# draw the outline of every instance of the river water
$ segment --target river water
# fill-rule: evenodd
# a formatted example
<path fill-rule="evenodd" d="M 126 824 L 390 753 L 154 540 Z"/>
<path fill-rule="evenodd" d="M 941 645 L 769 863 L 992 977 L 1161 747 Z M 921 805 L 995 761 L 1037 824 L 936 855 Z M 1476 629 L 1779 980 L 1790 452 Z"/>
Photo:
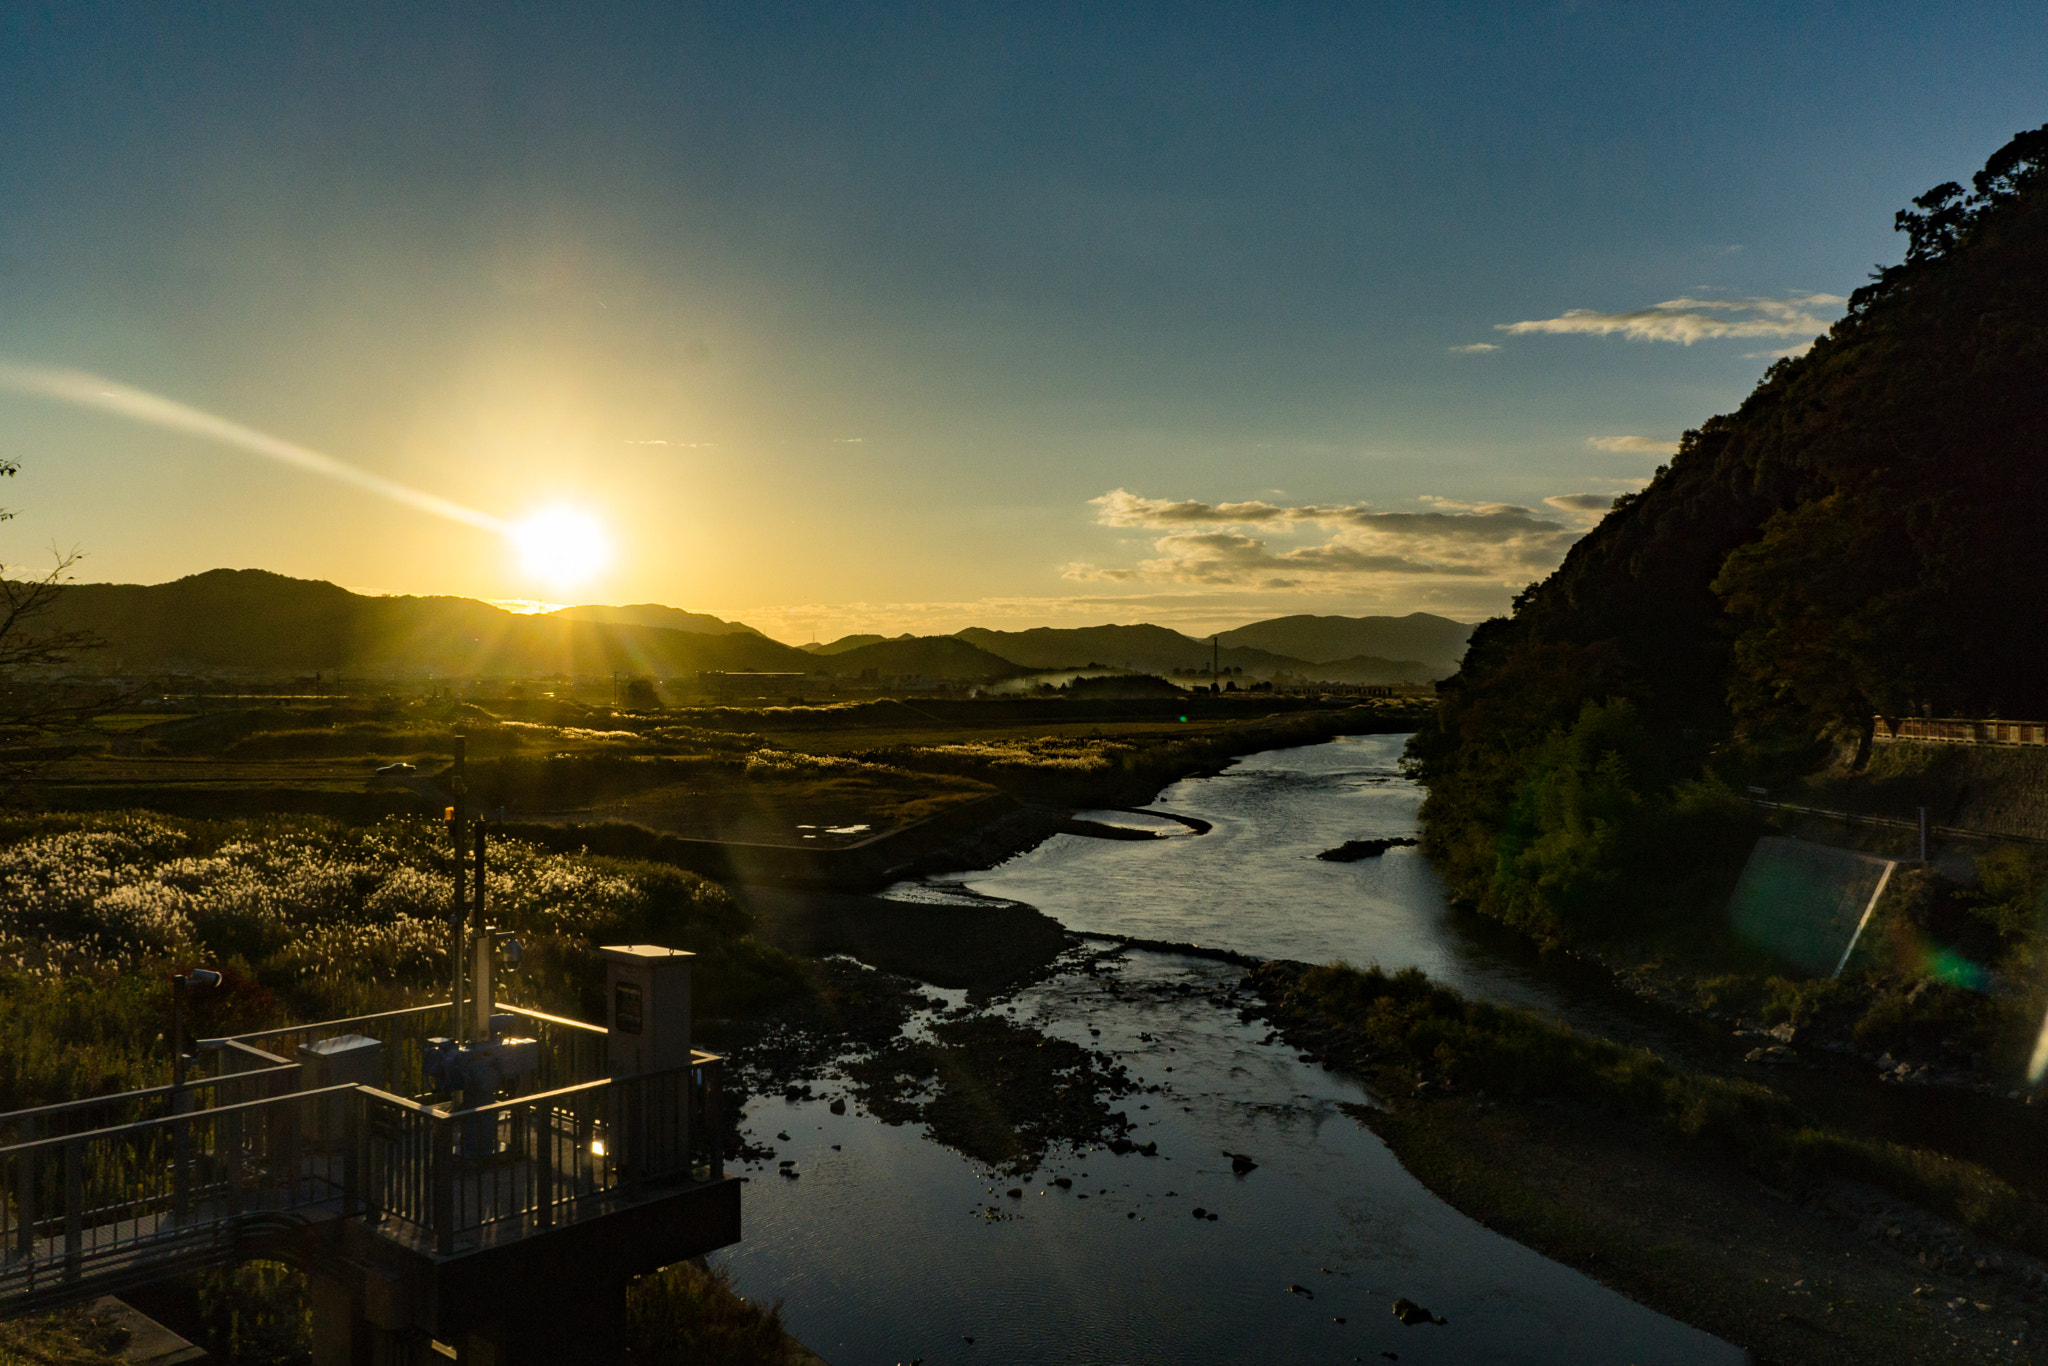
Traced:
<path fill-rule="evenodd" d="M 1020 1184 L 936 1144 L 920 1127 L 882 1125 L 853 1104 L 836 1116 L 827 1103 L 845 1090 L 825 1085 L 813 1100 L 755 1102 L 743 1126 L 804 1174 L 784 1181 L 758 1162 L 745 1196 L 745 1241 L 719 1255 L 749 1298 L 784 1300 L 790 1330 L 835 1366 L 898 1362 L 1050 1363 L 1083 1362 L 1738 1363 L 1739 1350 L 1641 1306 L 1474 1223 L 1433 1197 L 1347 1109 L 1372 1099 L 1212 1002 L 1238 974 L 1225 964 L 1169 953 L 1129 951 L 1104 971 L 1062 971 L 996 1005 L 1022 1024 L 1115 1055 L 1143 1086 L 1118 1105 L 1160 1156 L 1057 1150 Z M 1466 992 L 1571 1015 L 1597 1011 L 1461 929 L 1428 865 L 1412 847 L 1347 865 L 1313 857 L 1351 838 L 1412 836 L 1420 793 L 1395 767 L 1404 736 L 1369 736 L 1247 757 L 1218 775 L 1177 783 L 1152 808 L 1206 820 L 1209 832 L 1138 842 L 1061 835 L 993 870 L 900 886 L 889 896 L 957 906 L 968 917 L 994 897 L 1032 904 L 1074 931 L 1203 944 L 1261 956 L 1417 966 Z M 1422 1303 L 1448 1322 L 1404 1327 L 1389 1310 L 1396 1296 Z M 1234 1175 L 1227 1152 L 1253 1156 L 1257 1169 Z M 1096 821 L 1148 824 L 1148 817 L 1103 812 Z"/>

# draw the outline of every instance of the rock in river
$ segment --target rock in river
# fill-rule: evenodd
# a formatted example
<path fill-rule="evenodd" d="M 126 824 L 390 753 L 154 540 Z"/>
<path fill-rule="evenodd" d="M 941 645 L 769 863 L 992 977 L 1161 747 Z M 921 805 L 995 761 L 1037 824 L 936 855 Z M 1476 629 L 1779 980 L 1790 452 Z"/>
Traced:
<path fill-rule="evenodd" d="M 1351 862 L 1382 855 L 1390 848 L 1416 845 L 1419 841 L 1410 837 L 1350 840 L 1336 848 L 1324 851 L 1316 856 L 1320 861 Z"/>
<path fill-rule="evenodd" d="M 1426 1308 L 1404 1297 L 1396 1300 L 1392 1307 L 1392 1312 L 1405 1325 L 1430 1324 L 1445 1325 L 1447 1320 L 1434 1314 Z"/>

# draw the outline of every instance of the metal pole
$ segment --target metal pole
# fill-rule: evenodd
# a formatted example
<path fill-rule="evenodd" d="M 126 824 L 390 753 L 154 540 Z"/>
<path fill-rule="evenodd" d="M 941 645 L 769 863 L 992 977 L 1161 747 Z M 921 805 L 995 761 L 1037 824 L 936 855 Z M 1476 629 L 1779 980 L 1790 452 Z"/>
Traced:
<path fill-rule="evenodd" d="M 185 1082 L 185 1060 L 182 1035 L 182 1018 L 187 983 L 183 972 L 172 976 L 173 998 L 171 1041 L 173 1053 L 173 1104 L 175 1109 L 177 1091 L 181 1091 Z"/>
<path fill-rule="evenodd" d="M 486 918 L 486 874 L 487 842 L 485 824 L 481 818 L 474 825 L 474 901 L 472 925 L 476 956 L 472 989 L 475 999 L 475 1018 L 473 1027 L 477 1038 L 488 1038 L 490 1033 L 490 1015 L 494 1008 L 490 936 Z"/>
<path fill-rule="evenodd" d="M 451 1029 L 451 1036 L 461 1041 L 468 1038 L 463 1002 L 464 960 L 464 922 L 467 910 L 467 898 L 465 886 L 465 845 L 464 836 L 466 779 L 466 736 L 456 736 L 453 741 L 453 774 L 450 784 L 455 803 L 448 808 L 453 859 L 453 883 L 450 918 L 451 932 L 451 1007 L 455 1017 Z"/>

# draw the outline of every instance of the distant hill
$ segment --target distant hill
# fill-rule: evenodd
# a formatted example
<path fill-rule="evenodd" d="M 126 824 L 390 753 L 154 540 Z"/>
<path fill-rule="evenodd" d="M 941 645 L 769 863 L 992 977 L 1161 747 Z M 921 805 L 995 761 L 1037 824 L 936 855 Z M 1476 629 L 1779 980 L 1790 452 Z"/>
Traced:
<path fill-rule="evenodd" d="M 1013 633 L 972 627 L 956 633 L 958 638 L 1029 669 L 1056 669 L 1093 663 L 1150 672 L 1193 665 L 1192 641 L 1178 632 L 1152 625 L 1109 625 L 1085 628 L 1037 628 Z"/>
<path fill-rule="evenodd" d="M 1446 667 L 1419 660 L 1394 660 L 1371 656 L 1355 656 L 1347 659 L 1302 664 L 1294 671 L 1304 679 L 1321 682 L 1367 685 L 1393 685 L 1428 682 L 1443 676 L 1449 671 Z"/>
<path fill-rule="evenodd" d="M 1025 671 L 1012 662 L 953 636 L 905 637 L 877 641 L 830 654 L 823 667 L 836 676 L 855 676 L 872 667 L 881 678 L 914 676 L 963 680 L 1008 677 Z M 817 655 L 811 655 L 811 668 L 819 667 Z"/>
<path fill-rule="evenodd" d="M 1318 681 L 1384 684 L 1427 681 L 1454 672 L 1471 626 L 1418 612 L 1406 618 L 1291 617 L 1256 623 L 1221 635 L 1218 664 L 1259 678 L 1285 674 Z M 1095 664 L 1161 674 L 1211 666 L 1211 643 L 1156 625 L 1138 624 L 1002 632 L 970 627 L 957 637 L 1030 669 L 1047 670 Z M 1379 649 L 1359 647 L 1360 640 L 1389 642 Z M 1293 642 L 1297 649 L 1283 649 L 1268 640 Z"/>
<path fill-rule="evenodd" d="M 757 629 L 742 623 L 726 621 L 711 615 L 691 612 L 658 604 L 650 603 L 624 606 L 587 605 L 565 608 L 549 615 L 559 620 L 654 627 L 706 635 L 717 635 L 743 633 L 762 634 Z"/>
<path fill-rule="evenodd" d="M 821 644 L 813 644 L 799 647 L 814 655 L 833 655 L 870 645 L 881 643 L 890 638 L 877 634 L 855 634 L 846 636 L 832 642 Z"/>
<path fill-rule="evenodd" d="M 1153 674 L 1210 665 L 1210 649 L 1206 641 L 1196 641 L 1178 632 L 1157 625 L 1141 624 L 1072 628 L 1039 628 L 1013 633 L 971 627 L 956 634 L 958 638 L 1031 670 L 1049 670 L 1095 664 Z M 1221 663 L 1265 672 L 1277 659 L 1262 652 L 1244 652 L 1244 657 L 1226 649 Z M 1278 660 L 1281 664 L 1299 664 L 1298 660 Z"/>
<path fill-rule="evenodd" d="M 472 599 L 449 597 L 374 597 L 355 594 L 330 583 L 295 579 L 265 571 L 220 569 L 159 585 L 69 584 L 57 597 L 47 625 L 96 631 L 109 645 L 80 661 L 87 670 L 115 673 L 167 672 L 277 674 L 335 670 L 368 674 L 430 672 L 447 676 L 537 676 L 615 672 L 675 676 L 706 670 L 810 671 L 815 661 L 802 652 L 746 630 L 712 634 L 580 620 L 557 614 L 521 616 Z"/>
<path fill-rule="evenodd" d="M 526 616 L 466 597 L 366 597 L 327 583 L 256 570 L 220 569 L 159 585 L 70 584 L 58 595 L 49 626 L 96 631 L 110 647 L 80 662 L 89 672 L 272 675 L 317 672 L 500 677 L 619 673 L 676 677 L 704 670 L 818 672 L 971 680 L 1096 664 L 1150 675 L 1208 668 L 1210 643 L 1149 624 L 1002 632 L 971 628 L 952 636 L 852 635 L 804 650 L 781 644 L 742 624 L 658 604 L 580 606 Z M 1226 635 L 1219 663 L 1250 677 L 1373 684 L 1428 681 L 1451 671 L 1446 645 L 1468 628 L 1425 613 L 1403 618 L 1295 617 L 1253 624 Z M 1430 648 L 1395 654 L 1338 649 L 1357 639 L 1420 640 Z M 1287 640 L 1323 657 L 1280 652 L 1254 642 Z"/>
<path fill-rule="evenodd" d="M 1377 616 L 1359 617 L 1298 615 L 1270 619 L 1221 633 L 1220 640 L 1224 647 L 1243 646 L 1317 663 L 1344 660 L 1362 656 L 1388 661 L 1417 661 L 1446 673 L 1456 668 L 1474 626 L 1420 611 L 1402 617 Z"/>

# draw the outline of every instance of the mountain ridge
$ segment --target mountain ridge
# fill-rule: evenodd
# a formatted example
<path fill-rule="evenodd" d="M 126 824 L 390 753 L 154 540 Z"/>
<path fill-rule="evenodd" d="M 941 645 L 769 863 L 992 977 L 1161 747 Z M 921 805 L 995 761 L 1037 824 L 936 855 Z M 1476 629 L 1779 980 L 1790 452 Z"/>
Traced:
<path fill-rule="evenodd" d="M 342 672 L 505 676 L 616 673 L 674 676 L 708 670 L 921 676 L 964 680 L 1099 665 L 1165 675 L 1208 670 L 1212 655 L 1209 643 L 1151 623 L 1001 632 L 973 628 L 940 637 L 857 635 L 805 649 L 776 642 L 749 625 L 659 604 L 584 605 L 527 615 L 464 596 L 362 595 L 325 581 L 295 578 L 266 570 L 222 568 L 159 584 L 66 584 L 43 623 L 52 629 L 93 631 L 108 647 L 78 661 L 78 672 L 176 672 L 258 674 Z M 1369 639 L 1453 641 L 1470 627 L 1419 612 L 1404 618 L 1293 617 L 1249 624 L 1224 637 L 1304 639 L 1326 657 L 1318 661 L 1238 642 L 1216 651 L 1221 667 L 1255 677 L 1285 676 L 1336 683 L 1390 684 L 1423 682 L 1450 672 L 1456 661 L 1340 648 Z"/>

